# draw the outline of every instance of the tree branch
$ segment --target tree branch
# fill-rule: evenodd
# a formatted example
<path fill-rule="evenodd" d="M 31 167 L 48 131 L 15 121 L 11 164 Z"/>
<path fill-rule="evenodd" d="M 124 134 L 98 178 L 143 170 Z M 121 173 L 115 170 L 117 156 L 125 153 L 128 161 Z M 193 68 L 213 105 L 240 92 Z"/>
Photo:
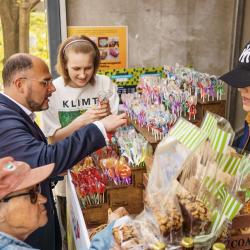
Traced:
<path fill-rule="evenodd" d="M 30 4 L 29 8 L 30 12 L 40 1 L 41 0 L 30 0 Z"/>

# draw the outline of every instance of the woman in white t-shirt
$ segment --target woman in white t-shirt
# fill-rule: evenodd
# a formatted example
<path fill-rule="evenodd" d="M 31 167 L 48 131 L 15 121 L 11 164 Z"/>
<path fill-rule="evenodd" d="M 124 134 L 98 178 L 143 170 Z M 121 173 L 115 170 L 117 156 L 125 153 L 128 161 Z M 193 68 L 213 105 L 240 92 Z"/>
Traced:
<path fill-rule="evenodd" d="M 60 45 L 56 67 L 59 77 L 53 81 L 56 90 L 50 98 L 50 102 L 49 109 L 42 113 L 42 125 L 44 134 L 48 137 L 50 143 L 54 143 L 65 138 L 81 127 L 86 125 L 94 121 L 102 119 L 112 113 L 118 113 L 119 99 L 116 85 L 112 83 L 109 77 L 102 75 L 96 75 L 100 61 L 100 53 L 95 43 L 89 38 L 85 36 L 74 36 L 67 39 Z M 66 231 L 66 214 L 65 182 L 60 180 L 55 188 L 55 192 L 59 206 L 59 215 L 62 219 L 62 225 Z M 108 100 L 102 102 L 100 106 L 98 102 L 98 96 L 108 94 Z"/>

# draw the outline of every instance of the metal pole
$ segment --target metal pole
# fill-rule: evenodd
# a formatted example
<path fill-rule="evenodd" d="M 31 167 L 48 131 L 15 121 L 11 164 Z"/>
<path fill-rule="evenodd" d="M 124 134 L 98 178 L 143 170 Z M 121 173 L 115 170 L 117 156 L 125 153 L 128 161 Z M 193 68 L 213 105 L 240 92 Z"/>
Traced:
<path fill-rule="evenodd" d="M 230 63 L 230 69 L 232 69 L 237 65 L 238 59 L 240 55 L 242 40 L 243 30 L 244 14 L 245 0 L 236 0 L 235 3 L 234 22 L 232 36 L 231 56 Z M 227 98 L 227 105 L 226 116 L 228 120 L 229 120 L 233 128 L 235 128 L 236 106 L 237 98 L 237 92 L 238 92 L 236 88 L 228 87 Z"/>
<path fill-rule="evenodd" d="M 61 42 L 61 30 L 60 9 L 60 5 L 59 0 L 47 0 L 46 2 L 46 6 L 48 25 L 48 29 L 49 47 L 50 67 L 50 68 L 53 78 L 55 78 L 58 76 L 55 70 L 55 68 L 57 57 L 57 51 L 58 47 Z"/>

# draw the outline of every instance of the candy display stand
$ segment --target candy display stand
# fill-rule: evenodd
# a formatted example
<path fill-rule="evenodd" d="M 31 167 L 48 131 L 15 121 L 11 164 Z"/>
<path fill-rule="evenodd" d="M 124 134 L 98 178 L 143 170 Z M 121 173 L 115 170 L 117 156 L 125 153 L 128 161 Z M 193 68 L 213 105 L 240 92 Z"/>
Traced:
<path fill-rule="evenodd" d="M 197 104 L 197 118 L 201 120 L 202 120 L 207 110 L 208 111 L 209 111 L 220 116 L 225 117 L 226 101 L 224 100 L 206 101 L 204 101 L 204 102 L 200 99 Z"/>
<path fill-rule="evenodd" d="M 157 145 L 160 141 L 162 139 L 158 138 L 156 139 L 148 129 L 144 127 L 139 126 L 134 120 L 130 120 L 130 123 L 134 126 L 138 133 L 139 133 L 152 145 L 153 149 L 155 149 Z"/>
<path fill-rule="evenodd" d="M 74 185 L 72 181 L 71 175 L 69 171 L 67 177 L 67 208 L 68 220 L 70 225 L 67 229 L 71 232 L 68 234 L 71 239 L 69 241 L 75 243 L 75 249 L 89 249 L 90 242 L 88 233 L 88 229 L 96 227 L 102 224 L 107 223 L 108 217 L 108 208 L 114 210 L 121 206 L 125 208 L 130 214 L 138 214 L 142 211 L 144 207 L 143 202 L 143 191 L 144 187 L 143 182 L 143 175 L 146 171 L 145 164 L 139 167 L 132 167 L 132 185 L 114 185 L 106 187 L 105 196 L 105 203 L 91 206 L 87 208 L 83 209 L 80 206 L 79 202 Z"/>

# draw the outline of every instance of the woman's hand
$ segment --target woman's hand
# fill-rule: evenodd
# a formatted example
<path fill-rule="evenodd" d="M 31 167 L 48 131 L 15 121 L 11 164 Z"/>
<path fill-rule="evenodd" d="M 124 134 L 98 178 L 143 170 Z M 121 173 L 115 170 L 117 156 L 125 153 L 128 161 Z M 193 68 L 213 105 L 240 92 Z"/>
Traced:
<path fill-rule="evenodd" d="M 81 128 L 82 127 L 87 125 L 95 121 L 101 120 L 110 115 L 111 114 L 110 109 L 109 101 L 103 101 L 100 106 L 95 106 L 87 110 L 86 112 L 79 116 L 75 119 L 67 126 L 63 128 L 58 129 L 53 136 L 50 136 L 49 139 L 50 143 L 55 143 L 69 136 L 75 131 Z M 115 123 L 117 123 L 116 119 L 115 118 Z M 106 126 L 110 126 L 109 124 Z M 113 122 L 112 120 L 111 123 Z M 107 123 L 106 121 L 105 124 Z"/>
<path fill-rule="evenodd" d="M 85 126 L 95 121 L 100 120 L 110 115 L 111 114 L 109 102 L 107 101 L 103 102 L 102 103 L 102 104 L 98 106 L 95 106 L 89 109 L 84 113 L 78 117 L 74 120 L 74 123 L 77 123 L 79 128 L 83 126 Z"/>

